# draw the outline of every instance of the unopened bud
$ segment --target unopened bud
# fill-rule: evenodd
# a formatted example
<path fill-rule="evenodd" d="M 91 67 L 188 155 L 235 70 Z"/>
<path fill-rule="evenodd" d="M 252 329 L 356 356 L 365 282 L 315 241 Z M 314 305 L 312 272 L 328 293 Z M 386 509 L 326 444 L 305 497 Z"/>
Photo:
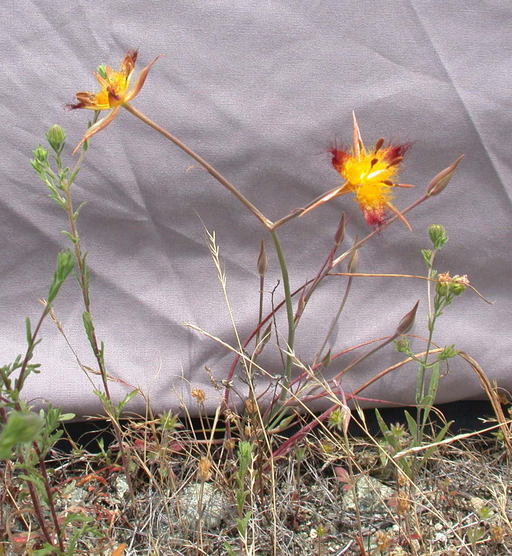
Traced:
<path fill-rule="evenodd" d="M 342 404 L 330 414 L 328 421 L 330 426 L 335 427 L 343 431 L 344 434 L 347 434 L 351 418 L 351 410 L 346 404 Z"/>
<path fill-rule="evenodd" d="M 297 323 L 303 312 L 305 308 L 306 304 L 306 299 L 304 293 L 303 293 L 300 298 L 297 307 L 294 322 Z"/>
<path fill-rule="evenodd" d="M 256 414 L 257 410 L 257 406 L 255 400 L 253 398 L 249 398 L 244 401 L 245 408 L 246 410 L 249 415 L 253 415 Z"/>
<path fill-rule="evenodd" d="M 453 294 L 455 295 L 459 295 L 465 291 L 467 286 L 463 283 L 459 282 L 453 282 L 450 289 Z"/>
<path fill-rule="evenodd" d="M 348 273 L 353 273 L 357 272 L 359 256 L 357 248 L 356 250 L 354 250 L 349 262 L 347 266 Z"/>
<path fill-rule="evenodd" d="M 344 213 L 342 213 L 335 236 L 335 245 L 338 246 L 341 244 L 344 238 L 345 230 L 345 217 Z"/>
<path fill-rule="evenodd" d="M 402 337 L 398 339 L 397 339 L 395 343 L 396 348 L 399 353 L 407 353 L 409 350 L 409 342 L 407 338 L 406 337 Z"/>
<path fill-rule="evenodd" d="M 447 185 L 451 179 L 458 165 L 464 157 L 464 155 L 460 155 L 452 164 L 437 174 L 431 181 L 428 186 L 427 191 L 427 195 L 430 196 L 436 195 L 442 192 Z"/>
<path fill-rule="evenodd" d="M 395 332 L 399 335 L 405 334 L 410 331 L 414 323 L 417 310 L 419 303 L 419 299 L 411 310 L 407 313 L 401 320 Z"/>
<path fill-rule="evenodd" d="M 258 272 L 261 277 L 265 275 L 267 269 L 268 263 L 268 259 L 266 255 L 265 245 L 263 240 L 261 240 L 260 247 L 259 256 L 258 254 L 257 266 Z"/>
<path fill-rule="evenodd" d="M 266 328 L 257 346 L 256 345 L 255 353 L 254 353 L 256 356 L 260 354 L 263 350 L 264 346 L 268 343 L 271 337 L 272 325 L 272 321 Z"/>
<path fill-rule="evenodd" d="M 48 153 L 46 149 L 45 150 L 40 144 L 33 152 L 34 158 L 30 161 L 32 166 L 37 173 L 40 174 L 48 167 Z"/>
<path fill-rule="evenodd" d="M 62 127 L 56 124 L 49 128 L 46 134 L 46 137 L 50 145 L 55 152 L 60 153 L 62 150 L 66 137 L 65 133 Z"/>
<path fill-rule="evenodd" d="M 322 359 L 320 363 L 320 365 L 322 368 L 326 368 L 330 365 L 331 361 L 331 350 L 329 349 L 325 356 Z"/>
<path fill-rule="evenodd" d="M 46 162 L 48 158 L 48 152 L 45 148 L 40 145 L 38 145 L 38 146 L 33 152 L 35 159 L 40 162 Z"/>
<path fill-rule="evenodd" d="M 102 64 L 97 67 L 97 72 L 102 78 L 107 79 L 106 65 L 104 64 Z"/>
<path fill-rule="evenodd" d="M 429 226 L 428 230 L 429 236 L 434 248 L 438 249 L 444 246 L 448 239 L 445 228 L 441 225 L 437 225 L 433 224 L 433 225 Z"/>

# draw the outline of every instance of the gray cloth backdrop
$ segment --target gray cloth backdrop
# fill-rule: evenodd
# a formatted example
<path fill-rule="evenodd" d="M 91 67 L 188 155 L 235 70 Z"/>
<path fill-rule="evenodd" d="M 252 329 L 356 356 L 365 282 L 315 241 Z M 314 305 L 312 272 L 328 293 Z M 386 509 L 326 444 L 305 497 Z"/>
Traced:
<path fill-rule="evenodd" d="M 66 157 L 79 139 L 92 112 L 63 110 L 77 90 L 98 90 L 92 72 L 100 62 L 117 67 L 128 48 L 140 48 L 138 69 L 162 53 L 134 105 L 189 144 L 236 184 L 270 219 L 277 219 L 340 183 L 326 152 L 334 141 L 345 145 L 351 138 L 351 110 L 357 113 L 363 136 L 369 143 L 382 136 L 398 142 L 414 142 L 401 170 L 402 181 L 418 184 L 417 190 L 400 190 L 394 203 L 403 208 L 419 195 L 433 175 L 463 153 L 467 156 L 446 191 L 410 214 L 413 234 L 396 222 L 360 252 L 360 272 L 424 273 L 419 250 L 428 246 L 426 227 L 433 222 L 445 225 L 451 239 L 438 260 L 440 270 L 469 275 L 472 283 L 495 303 L 490 307 L 468 291 L 444 314 L 435 339 L 471 353 L 502 387 L 511 388 L 511 195 L 511 4 L 507 1 L 428 0 L 190 1 L 134 1 L 88 2 L 8 0 L 2 3 L 0 32 L 2 189 L 1 204 L 1 359 L 5 364 L 24 349 L 24 316 L 36 320 L 41 310 L 37 299 L 46 295 L 57 251 L 66 245 L 64 216 L 53 203 L 29 166 L 29 156 L 53 122 L 65 126 L 69 139 Z M 124 110 L 113 124 L 94 138 L 74 193 L 76 203 L 87 201 L 78 223 L 92 272 L 92 300 L 98 337 L 104 341 L 109 372 L 144 390 L 156 410 L 177 409 L 182 401 L 194 412 L 191 387 L 205 389 L 207 409 L 214 410 L 221 396 L 211 384 L 205 365 L 218 380 L 225 378 L 232 357 L 221 345 L 182 326 L 190 322 L 228 342 L 235 343 L 229 317 L 203 235 L 201 220 L 217 234 L 236 322 L 242 338 L 250 332 L 257 317 L 258 279 L 256 268 L 259 241 L 267 236 L 253 216 L 190 159 Z M 418 298 L 422 301 L 414 332 L 425 337 L 425 284 L 418 280 L 356 279 L 332 348 L 339 349 L 390 333 Z M 100 409 L 91 386 L 58 330 L 47 320 L 33 361 L 42 363 L 42 373 L 29 379 L 26 396 L 38 403 L 47 401 L 84 416 Z M 347 215 L 347 244 L 368 232 L 355 202 L 345 196 L 281 228 L 294 288 L 313 275 L 328 250 L 341 210 Z M 344 290 L 344 279 L 330 279 L 313 299 L 297 332 L 297 353 L 307 364 L 318 348 Z M 83 363 L 95 367 L 81 324 L 82 308 L 75 280 L 69 280 L 54 307 L 70 342 Z M 440 401 L 482 397 L 480 385 L 468 367 L 454 360 L 440 382 Z M 416 369 L 410 365 L 367 391 L 365 396 L 401 403 L 412 402 Z M 343 383 L 347 392 L 398 358 L 389 348 L 349 374 Z M 270 293 L 279 278 L 277 261 L 267 237 L 269 257 L 265 307 L 270 308 Z M 276 351 L 263 361 L 271 372 L 279 369 Z M 331 365 L 333 373 L 352 358 L 348 357 Z M 128 389 L 114 385 L 116 397 Z M 285 321 L 279 320 L 284 342 Z M 274 301 L 282 299 L 280 284 Z M 141 399 L 132 408 L 142 411 Z"/>

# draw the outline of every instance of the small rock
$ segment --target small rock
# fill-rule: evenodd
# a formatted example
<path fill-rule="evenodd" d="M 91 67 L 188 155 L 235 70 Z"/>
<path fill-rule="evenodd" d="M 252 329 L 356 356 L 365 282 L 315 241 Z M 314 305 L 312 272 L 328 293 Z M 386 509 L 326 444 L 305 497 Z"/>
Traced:
<path fill-rule="evenodd" d="M 355 510 L 355 503 L 354 490 L 357 489 L 357 499 L 361 513 L 385 513 L 390 510 L 386 504 L 386 500 L 391 498 L 394 494 L 394 490 L 376 479 L 363 475 L 357 479 L 356 486 L 347 491 L 344 495 L 344 507 L 348 510 Z"/>
<path fill-rule="evenodd" d="M 439 531 L 435 533 L 434 538 L 434 542 L 439 542 L 444 544 L 446 543 L 448 539 L 446 535 L 442 532 L 439 532 Z"/>
<path fill-rule="evenodd" d="M 186 527 L 190 530 L 196 527 L 198 519 L 201 518 L 203 526 L 210 530 L 218 528 L 223 520 L 227 518 L 231 510 L 230 500 L 220 491 L 215 488 L 211 483 L 203 482 L 205 483 L 193 483 L 184 488 L 179 498 L 179 514 L 183 520 Z"/>
<path fill-rule="evenodd" d="M 126 479 L 122 476 L 117 476 L 115 480 L 114 485 L 117 497 L 121 500 L 123 500 L 125 496 L 129 489 L 128 483 L 127 483 Z"/>

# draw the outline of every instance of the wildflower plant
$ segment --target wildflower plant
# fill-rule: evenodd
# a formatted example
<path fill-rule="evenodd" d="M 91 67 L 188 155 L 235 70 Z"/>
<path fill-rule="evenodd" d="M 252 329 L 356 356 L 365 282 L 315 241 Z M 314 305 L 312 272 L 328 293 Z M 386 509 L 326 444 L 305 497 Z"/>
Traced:
<path fill-rule="evenodd" d="M 410 440 L 409 446 L 405 446 L 396 430 L 385 423 L 378 410 L 376 410 L 377 420 L 385 441 L 395 457 L 406 448 L 416 448 L 422 445 L 429 417 L 436 399 L 441 375 L 441 366 L 459 354 L 452 344 L 433 350 L 433 338 L 436 322 L 450 304 L 470 286 L 467 276 L 456 275 L 451 277 L 449 272 L 439 273 L 433 266 L 437 254 L 449 240 L 445 228 L 440 225 L 431 225 L 427 231 L 432 245 L 432 249 L 422 249 L 421 254 L 427 270 L 426 276 L 428 308 L 427 325 L 428 334 L 425 352 L 419 357 L 412 351 L 408 340 L 404 335 L 395 341 L 398 352 L 405 354 L 418 364 L 415 400 L 417 409 L 415 420 L 408 411 L 404 411 Z M 426 450 L 418 457 L 399 459 L 399 466 L 412 478 L 426 462 L 435 450 L 435 446 Z M 435 435 L 435 442 L 441 442 L 445 437 L 452 422 L 446 422 Z"/>
<path fill-rule="evenodd" d="M 77 535 L 67 537 L 54 502 L 43 460 L 58 438 L 57 425 L 70 417 L 53 408 L 37 414 L 23 400 L 21 393 L 28 375 L 39 372 L 39 366 L 31 362 L 43 319 L 51 314 L 53 303 L 65 279 L 74 271 L 82 298 L 84 331 L 96 361 L 96 370 L 78 363 L 93 383 L 93 389 L 113 427 L 132 505 L 136 500 L 136 484 L 121 418 L 133 398 L 143 393 L 127 384 L 128 392 L 121 401 L 114 400 L 109 387 L 114 378 L 107 368 L 104 342 L 100 340 L 93 317 L 90 290 L 90 274 L 77 225 L 82 206 L 74 207 L 71 190 L 82 167 L 91 138 L 107 127 L 123 108 L 190 156 L 257 219 L 267 237 L 260 242 L 256 264 L 259 280 L 258 320 L 248 338 L 239 337 L 227 291 L 227 275 L 223 267 L 214 231 L 205 230 L 205 235 L 217 272 L 237 341 L 233 347 L 206 331 L 187 325 L 234 353 L 232 363 L 220 382 L 210 377 L 224 396 L 212 423 L 204 412 L 205 392 L 191 386 L 191 395 L 195 402 L 208 453 L 198 457 L 197 477 L 203 486 L 212 479 L 214 464 L 211 448 L 215 433 L 222 432 L 224 449 L 234 461 L 231 477 L 236 509 L 236 529 L 240 548 L 247 553 L 255 550 L 255 511 L 259 497 L 264 497 L 267 488 L 262 476 L 273 474 L 274 462 L 288 453 L 317 426 L 333 437 L 339 433 L 344 451 L 352 455 L 348 433 L 353 408 L 366 388 L 409 363 L 417 364 L 416 417 L 406 411 L 407 429 L 388 426 L 377 412 L 384 443 L 383 463 L 396 465 L 409 477 L 416 475 L 433 451 L 428 447 L 420 458 L 403 451 L 423 449 L 426 431 L 439 387 L 442 365 L 461 354 L 451 345 L 439 349 L 434 343 L 434 330 L 438 318 L 467 288 L 476 291 L 465 276 L 440 273 L 434 266 L 437 254 L 447 242 L 446 230 L 437 224 L 429 228 L 430 248 L 421 251 L 427 275 L 381 274 L 359 272 L 359 254 L 363 246 L 398 220 L 412 231 L 408 216 L 416 207 L 441 193 L 453 176 L 462 156 L 436 175 L 413 203 L 400 208 L 399 190 L 414 187 L 399 180 L 398 175 L 410 145 L 386 143 L 382 138 L 369 148 L 363 142 L 356 116 L 352 115 L 352 147 L 330 149 L 332 166 L 341 179 L 341 184 L 273 222 L 230 181 L 191 148 L 132 105 L 158 56 L 142 69 L 133 84 L 138 53 L 132 50 L 127 53 L 117 71 L 102 63 L 94 74 L 101 88 L 97 93 L 79 92 L 69 108 L 92 110 L 94 115 L 72 153 L 81 153 L 72 168 L 65 165 L 66 133 L 55 124 L 46 134 L 47 148 L 40 145 L 33 152 L 32 166 L 40 179 L 48 188 L 51 199 L 64 211 L 68 225 L 64 233 L 71 247 L 58 255 L 57 266 L 40 321 L 34 327 L 26 321 L 27 352 L 0 370 L 1 389 L 0 412 L 0 458 L 6 458 L 18 451 L 37 519 L 49 550 L 61 554 L 77 547 Z M 327 348 L 353 286 L 361 278 L 417 279 L 427 282 L 428 336 L 419 353 L 411 348 L 409 335 L 415 323 L 419 301 L 412 300 L 407 314 L 395 316 L 395 324 L 386 336 L 338 350 Z M 331 246 L 322 263 L 309 279 L 293 292 L 285 251 L 278 234 L 279 228 L 325 204 L 351 193 L 368 226 L 368 233 L 347 246 L 344 213 L 333 230 Z M 317 353 L 311 353 L 309 363 L 299 360 L 294 350 L 297 327 L 312 297 L 327 277 L 344 281 L 344 294 Z M 379 372 L 350 392 L 345 390 L 343 377 L 393 343 L 405 359 Z M 264 292 L 269 266 L 267 246 L 272 244 L 279 266 L 282 297 L 265 313 Z M 166 454 L 180 423 L 177 416 L 168 412 L 153 420 L 152 430 Z M 275 337 L 283 368 L 268 370 L 261 365 L 260 355 L 270 345 Z M 279 311 L 286 312 L 287 329 L 284 339 L 276 324 Z M 312 415 L 310 404 L 321 400 L 326 407 L 320 415 Z M 246 411 L 243 419 L 235 413 L 234 394 Z M 257 377 L 265 377 L 269 387 L 261 393 L 256 384 Z M 278 435 L 295 423 L 296 431 L 283 441 Z M 442 442 L 448 430 L 448 423 L 436 433 L 435 442 Z M 51 514 L 51 528 L 41 509 L 45 503 Z M 299 415 L 309 413 L 314 417 L 305 423 Z M 331 370 L 345 357 L 351 357 L 335 371 Z M 474 362 L 466 353 L 463 358 L 476 370 Z M 173 471 L 161 472 L 173 483 Z M 94 532 L 84 521 L 81 531 Z M 218 427 L 219 415 L 224 417 L 223 427 Z M 228 542 L 224 550 L 235 553 Z M 101 388 L 96 386 L 94 378 L 99 377 Z M 145 462 L 139 467 L 149 474 Z M 350 478 L 356 474 L 350 466 Z"/>
<path fill-rule="evenodd" d="M 286 312 L 288 327 L 285 345 L 280 348 L 284 356 L 284 367 L 281 379 L 276 387 L 276 395 L 262 416 L 270 430 L 287 422 L 291 407 L 316 396 L 307 393 L 313 388 L 307 372 L 293 377 L 293 369 L 299 365 L 294 354 L 295 334 L 298 323 L 311 296 L 326 276 L 349 276 L 344 298 L 348 296 L 353 276 L 365 276 L 355 272 L 357 253 L 368 241 L 398 219 L 411 230 L 406 214 L 425 201 L 441 193 L 451 179 L 462 155 L 433 178 L 424 194 L 406 208 L 398 209 L 393 201 L 397 189 L 414 187 L 397 179 L 400 165 L 409 148 L 408 144 L 387 144 L 381 137 L 372 148 L 367 148 L 362 139 L 357 119 L 353 113 L 352 149 L 331 148 L 332 165 L 342 179 L 341 185 L 324 194 L 304 208 L 297 209 L 276 221 L 271 221 L 229 181 L 210 164 L 176 137 L 136 109 L 131 102 L 140 91 L 149 71 L 156 58 L 142 70 L 134 89 L 128 89 L 137 58 L 137 52 L 129 51 L 117 72 L 101 64 L 95 74 L 101 86 L 100 93 L 77 93 L 77 103 L 69 106 L 74 109 L 110 110 L 109 115 L 90 126 L 75 149 L 75 151 L 95 134 L 105 128 L 122 107 L 185 152 L 208 171 L 218 182 L 232 194 L 256 217 L 270 237 L 278 259 L 283 287 L 284 299 L 270 314 L 263 316 L 261 296 L 258 325 L 248 339 L 241 341 L 225 382 L 224 408 L 229 407 L 230 385 L 239 364 L 252 385 L 252 370 L 257 369 L 257 357 L 268 343 L 275 313 L 283 306 Z M 291 292 L 289 272 L 284 251 L 277 233 L 278 228 L 298 216 L 303 216 L 325 203 L 351 192 L 371 231 L 340 254 L 339 250 L 344 240 L 345 222 L 343 216 L 335 232 L 333 245 L 323 265 L 314 278 L 296 291 Z M 414 322 L 417 303 L 387 339 L 355 359 L 334 377 L 335 384 L 355 366 L 407 332 Z M 446 290 L 442 301 L 436 297 L 441 305 L 434 307 L 432 321 L 436 319 L 455 294 L 455 289 L 464 288 L 464 277 L 451 278 L 445 277 L 437 291 L 439 295 Z M 427 406 L 423 374 L 431 365 L 426 356 L 423 372 L 420 369 L 416 403 Z M 323 347 L 314 363 L 317 372 L 324 372 L 333 360 L 332 354 L 322 354 Z M 267 268 L 267 261 L 263 242 L 258 259 L 258 269 L 261 287 Z M 216 266 L 220 268 L 218 248 L 215 244 L 212 252 Z M 226 276 L 222 270 L 220 277 L 226 295 Z M 247 355 L 246 350 L 254 340 L 253 356 Z M 427 281 L 434 280 L 434 271 L 429 267 Z M 348 272 L 336 272 L 342 263 L 346 264 Z M 343 301 L 333 322 L 340 318 L 344 305 Z M 215 233 L 207 232 L 208 238 L 215 238 Z M 325 419 L 335 410 L 336 405 L 326 414 Z M 293 297 L 299 295 L 295 307 Z M 292 387 L 294 400 L 290 399 Z M 444 356 L 452 355 L 445 350 Z"/>
<path fill-rule="evenodd" d="M 99 368 L 92 372 L 101 376 L 103 391 L 94 387 L 94 391 L 100 400 L 106 413 L 112 421 L 126 472 L 127 482 L 133 499 L 135 495 L 128 467 L 126 455 L 123 448 L 121 427 L 119 422 L 122 411 L 128 402 L 138 393 L 135 388 L 116 404 L 113 401 L 110 393 L 109 382 L 110 378 L 106 367 L 104 343 L 98 339 L 93 320 L 90 293 L 90 273 L 86 262 L 87 254 L 83 252 L 77 223 L 82 206 L 74 207 L 71 191 L 85 157 L 87 146 L 86 142 L 80 156 L 72 168 L 65 165 L 62 156 L 65 145 L 66 135 L 61 126 L 53 125 L 46 134 L 51 154 L 40 144 L 34 151 L 34 158 L 31 162 L 34 169 L 41 180 L 48 187 L 50 198 L 66 213 L 68 228 L 62 232 L 70 242 L 73 253 L 66 251 L 66 277 L 74 268 L 84 307 L 82 315 L 84 330 Z M 124 71 L 125 77 L 123 82 L 127 88 L 133 68 L 134 57 L 129 54 L 123 63 L 121 73 L 112 73 L 110 69 L 106 70 L 108 75 L 116 82 L 121 80 L 120 74 Z M 48 312 L 58 289 L 54 284 L 59 283 L 54 279 L 48 297 Z M 94 128 L 97 122 L 98 112 L 96 112 L 95 117 L 89 124 L 89 130 Z M 139 89 L 145 80 L 143 71 L 138 83 Z M 55 274 L 62 280 L 63 270 L 59 271 Z M 89 377 L 90 369 L 80 365 Z"/>

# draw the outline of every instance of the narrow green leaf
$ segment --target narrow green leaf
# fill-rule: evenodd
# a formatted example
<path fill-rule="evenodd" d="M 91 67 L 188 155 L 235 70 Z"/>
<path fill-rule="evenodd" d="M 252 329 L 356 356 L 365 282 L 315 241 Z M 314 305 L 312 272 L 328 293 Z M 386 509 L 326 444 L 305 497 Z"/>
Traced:
<path fill-rule="evenodd" d="M 417 425 L 416 420 L 412 417 L 408 411 L 404 412 L 407 423 L 408 424 L 409 432 L 413 437 L 415 440 L 417 437 Z"/>
<path fill-rule="evenodd" d="M 69 251 L 62 251 L 58 253 L 57 258 L 56 268 L 47 298 L 48 304 L 52 303 L 57 295 L 62 285 L 72 270 L 74 265 L 73 258 Z"/>
<path fill-rule="evenodd" d="M 86 311 L 82 314 L 83 322 L 86 334 L 90 344 L 93 349 L 95 349 L 94 335 L 94 328 L 90 313 Z"/>
<path fill-rule="evenodd" d="M 32 343 L 32 339 L 31 324 L 29 317 L 26 317 L 25 321 L 26 337 L 27 344 L 31 345 L 30 344 Z"/>
<path fill-rule="evenodd" d="M 378 409 L 376 407 L 375 411 L 377 422 L 382 434 L 386 439 L 391 431 L 384 421 Z"/>
<path fill-rule="evenodd" d="M 437 394 L 440 376 L 440 366 L 438 362 L 437 364 L 433 365 L 432 368 L 429 386 L 428 394 L 434 401 Z"/>
<path fill-rule="evenodd" d="M 139 389 L 135 389 L 127 394 L 122 401 L 121 400 L 118 404 L 119 411 L 121 412 L 128 403 L 139 393 Z"/>
<path fill-rule="evenodd" d="M 65 236 L 74 244 L 76 244 L 79 240 L 79 238 L 66 230 L 62 230 L 61 233 Z"/>
<path fill-rule="evenodd" d="M 9 415 L 6 423 L 0 433 L 0 459 L 6 459 L 11 457 L 13 448 L 19 444 L 32 442 L 38 435 L 43 425 L 42 419 L 36 413 L 24 413 L 13 410 Z"/>
<path fill-rule="evenodd" d="M 73 215 L 74 220 L 76 221 L 80 213 L 82 208 L 87 204 L 86 202 L 82 202 L 77 208 L 74 212 Z"/>

